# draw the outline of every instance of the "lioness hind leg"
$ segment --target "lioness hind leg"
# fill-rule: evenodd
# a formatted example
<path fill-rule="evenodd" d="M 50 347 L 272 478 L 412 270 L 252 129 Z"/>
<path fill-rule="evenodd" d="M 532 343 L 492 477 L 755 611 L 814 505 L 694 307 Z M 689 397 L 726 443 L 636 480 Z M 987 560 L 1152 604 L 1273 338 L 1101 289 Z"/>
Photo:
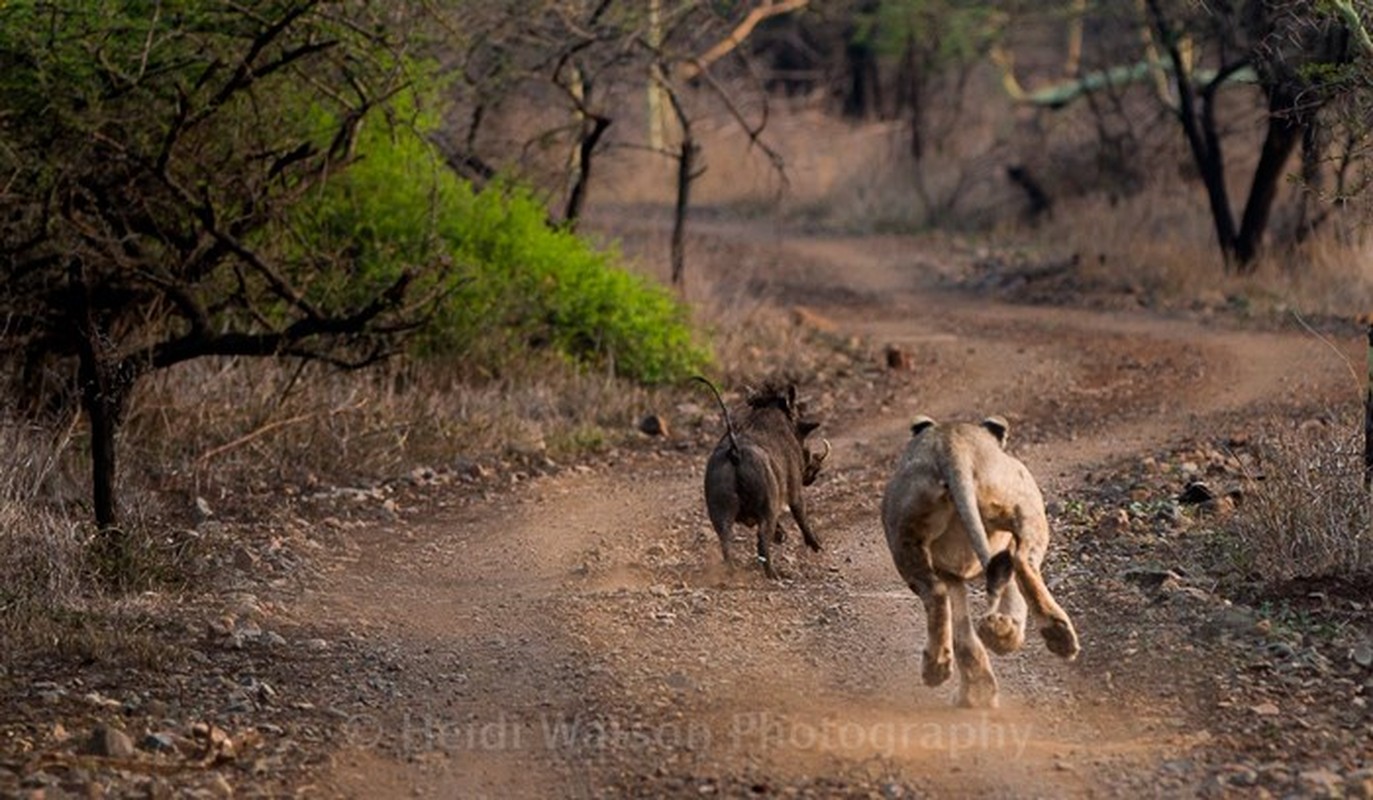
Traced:
<path fill-rule="evenodd" d="M 1031 609 L 1039 622 L 1041 633 L 1050 652 L 1069 660 L 1075 659 L 1080 649 L 1079 642 L 1070 618 L 1052 596 L 1045 585 L 1037 566 L 1027 558 L 1016 556 L 1015 567 L 1017 580 L 1025 593 Z"/>
<path fill-rule="evenodd" d="M 950 621 L 950 607 L 947 586 L 936 578 L 911 581 L 910 587 L 921 599 L 927 618 L 927 642 L 922 654 L 922 679 L 927 686 L 939 686 L 946 682 L 952 674 L 953 656 L 952 631 Z"/>
<path fill-rule="evenodd" d="M 950 606 L 947 586 L 935 573 L 929 549 L 925 544 L 912 538 L 906 538 L 893 545 L 892 554 L 898 570 L 911 590 L 920 598 L 927 620 L 927 640 L 922 655 L 922 677 L 925 684 L 932 687 L 944 684 L 952 674 L 953 652 L 952 631 L 950 621 Z"/>
<path fill-rule="evenodd" d="M 977 634 L 986 647 L 998 655 L 1004 655 L 1018 650 L 1023 646 L 1027 612 L 1026 603 L 1015 582 L 1010 582 L 997 600 L 994 605 L 980 621 L 977 628 Z"/>
<path fill-rule="evenodd" d="M 956 704 L 969 708 L 995 708 L 997 704 L 998 687 L 986 650 L 979 639 L 978 632 L 974 630 L 970 614 L 966 588 L 961 582 L 951 582 L 948 593 L 953 621 L 953 644 L 960 675 L 960 683 Z"/>

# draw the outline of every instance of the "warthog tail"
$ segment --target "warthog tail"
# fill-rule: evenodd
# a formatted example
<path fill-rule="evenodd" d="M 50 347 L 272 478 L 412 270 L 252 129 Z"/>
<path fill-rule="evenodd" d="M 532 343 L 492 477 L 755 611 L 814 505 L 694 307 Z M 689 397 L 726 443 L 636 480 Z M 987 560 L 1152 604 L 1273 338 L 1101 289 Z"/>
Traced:
<path fill-rule="evenodd" d="M 692 379 L 705 384 L 712 392 L 720 408 L 725 422 L 730 443 L 730 450 L 728 456 L 732 464 L 738 465 L 740 457 L 740 449 L 732 419 L 727 408 L 717 388 L 705 377 L 696 375 Z"/>

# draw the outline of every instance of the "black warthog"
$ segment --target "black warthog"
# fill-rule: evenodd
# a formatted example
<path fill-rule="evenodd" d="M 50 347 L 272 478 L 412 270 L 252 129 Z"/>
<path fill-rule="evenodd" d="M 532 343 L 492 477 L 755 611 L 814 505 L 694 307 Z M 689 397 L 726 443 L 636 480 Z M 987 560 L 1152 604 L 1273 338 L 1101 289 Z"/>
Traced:
<path fill-rule="evenodd" d="M 748 396 L 746 412 L 737 427 L 714 385 L 700 378 L 716 394 L 727 429 L 706 463 L 705 492 L 708 515 L 719 538 L 725 565 L 732 566 L 728 547 L 735 523 L 757 527 L 758 556 L 768 577 L 778 577 L 770 555 L 770 542 L 783 540 L 779 522 L 782 512 L 789 508 L 808 546 L 819 552 L 823 545 L 808 523 L 801 487 L 813 483 L 831 449 L 825 440 L 823 452 L 812 452 L 805 446 L 806 437 L 820 426 L 817 422 L 800 420 L 795 387 L 768 386 Z"/>

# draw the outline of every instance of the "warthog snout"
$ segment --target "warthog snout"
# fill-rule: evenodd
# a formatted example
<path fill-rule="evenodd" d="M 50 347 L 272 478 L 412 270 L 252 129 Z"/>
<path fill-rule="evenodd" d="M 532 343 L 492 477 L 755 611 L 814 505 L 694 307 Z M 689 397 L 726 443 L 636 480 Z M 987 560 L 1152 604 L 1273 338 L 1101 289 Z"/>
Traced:
<path fill-rule="evenodd" d="M 812 485 L 819 476 L 823 463 L 830 454 L 832 449 L 828 439 L 821 439 L 824 450 L 818 453 L 806 449 L 805 456 L 805 466 L 803 472 L 803 485 L 808 486 Z"/>

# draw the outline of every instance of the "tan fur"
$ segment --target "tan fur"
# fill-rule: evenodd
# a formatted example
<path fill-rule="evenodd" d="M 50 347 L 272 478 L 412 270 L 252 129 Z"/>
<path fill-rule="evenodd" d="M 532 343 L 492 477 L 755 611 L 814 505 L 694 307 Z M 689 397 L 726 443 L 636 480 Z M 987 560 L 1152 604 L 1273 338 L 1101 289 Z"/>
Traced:
<path fill-rule="evenodd" d="M 960 423 L 942 425 L 922 416 L 912 426 L 912 436 L 886 488 L 882 505 L 883 528 L 897 569 L 910 588 L 923 600 L 929 626 L 922 671 L 925 684 L 937 687 L 949 678 L 956 661 L 960 674 L 959 704 L 972 707 L 996 707 L 997 686 L 984 645 L 999 655 L 1012 652 L 1023 645 L 1027 610 L 1034 615 L 1049 650 L 1069 660 L 1078 655 L 1078 640 L 1069 617 L 1051 596 L 1039 571 L 1049 542 L 1049 528 L 1041 492 L 1025 465 L 1004 451 L 1007 422 L 995 416 L 980 424 Z M 969 610 L 965 582 L 985 573 L 989 578 L 988 612 L 974 628 Z"/>

